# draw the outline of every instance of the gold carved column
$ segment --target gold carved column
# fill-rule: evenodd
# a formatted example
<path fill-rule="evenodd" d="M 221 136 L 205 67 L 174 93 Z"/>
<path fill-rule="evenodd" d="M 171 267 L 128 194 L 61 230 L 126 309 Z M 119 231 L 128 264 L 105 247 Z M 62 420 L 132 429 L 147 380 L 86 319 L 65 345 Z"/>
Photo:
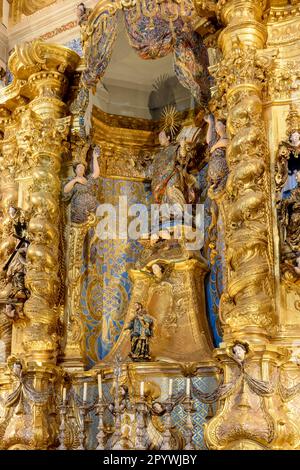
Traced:
<path fill-rule="evenodd" d="M 27 255 L 28 264 L 26 280 L 31 296 L 25 305 L 24 312 L 28 322 L 23 333 L 23 343 L 27 359 L 50 363 L 55 363 L 58 343 L 57 325 L 59 313 L 59 302 L 60 284 L 63 280 L 59 278 L 60 262 L 60 205 L 59 201 L 61 188 L 60 174 L 62 157 L 67 151 L 67 142 L 70 124 L 70 117 L 66 117 L 67 107 L 63 100 L 68 87 L 67 73 L 73 69 L 78 60 L 78 56 L 70 50 L 57 46 L 45 45 L 41 43 L 33 43 L 16 50 L 10 61 L 11 68 L 26 77 L 28 86 L 33 98 L 27 106 L 20 109 L 20 126 L 17 132 L 17 139 L 19 150 L 27 153 L 31 163 L 30 170 L 31 183 L 29 201 L 30 220 L 28 228 L 30 243 Z"/>
<path fill-rule="evenodd" d="M 246 1 L 230 0 L 220 2 L 220 17 L 227 26 L 221 33 L 219 41 L 224 56 L 216 75 L 218 85 L 225 94 L 227 106 L 227 126 L 230 142 L 227 152 L 227 160 L 230 171 L 226 188 L 225 204 L 228 208 L 226 238 L 227 260 L 227 290 L 222 298 L 221 317 L 225 330 L 224 339 L 240 339 L 249 340 L 253 337 L 256 342 L 265 342 L 271 335 L 274 322 L 273 288 L 273 275 L 272 224 L 271 217 L 269 156 L 263 116 L 262 94 L 265 75 L 265 63 L 260 53 L 264 46 L 267 36 L 266 27 L 260 22 L 263 13 L 264 1 Z"/>
<path fill-rule="evenodd" d="M 64 281 L 62 277 L 62 222 L 60 204 L 62 159 L 69 151 L 68 141 L 71 121 L 68 108 L 64 101 L 67 95 L 69 81 L 80 60 L 79 55 L 64 47 L 36 41 L 16 48 L 9 61 L 9 67 L 15 77 L 13 83 L 3 91 L 2 106 L 4 114 L 8 108 L 9 117 L 8 122 L 14 129 L 14 133 L 10 135 L 5 134 L 2 142 L 3 156 L 9 149 L 9 143 L 14 146 L 14 171 L 20 180 L 25 177 L 27 191 L 20 192 L 17 199 L 18 188 L 7 183 L 2 189 L 9 201 L 4 200 L 5 207 L 19 199 L 18 204 L 25 208 L 29 216 L 28 229 L 28 237 L 30 244 L 27 252 L 26 285 L 30 292 L 30 296 L 24 307 L 24 320 L 18 328 L 17 341 L 13 341 L 12 356 L 9 360 L 7 369 L 0 368 L 0 395 L 5 398 L 19 387 L 33 391 L 29 393 L 18 393 L 14 402 L 10 404 L 9 399 L 1 401 L 4 411 L 0 414 L 5 417 L 0 430 L 1 448 L 34 449 L 47 449 L 55 443 L 57 427 L 51 391 L 63 374 L 56 366 L 60 336 L 59 315 L 64 303 L 61 286 Z M 22 368 L 14 365 L 16 360 L 21 362 Z M 9 161 L 4 158 L 3 164 Z"/>
<path fill-rule="evenodd" d="M 229 174 L 222 203 L 225 209 L 226 283 L 220 306 L 220 317 L 224 332 L 224 341 L 215 353 L 227 391 L 221 390 L 218 410 L 215 417 L 206 426 L 205 434 L 208 447 L 212 449 L 255 449 L 272 448 L 277 436 L 277 423 L 281 414 L 275 405 L 276 387 L 273 383 L 283 352 L 270 344 L 275 326 L 272 219 L 270 185 L 270 172 L 269 153 L 264 122 L 262 97 L 266 74 L 266 67 L 270 66 L 270 60 L 264 51 L 268 31 L 261 20 L 267 3 L 263 0 L 220 0 L 217 9 L 219 18 L 225 26 L 219 37 L 219 45 L 224 55 L 215 73 L 217 92 L 215 98 L 226 103 L 227 129 L 230 141 L 227 151 Z"/>

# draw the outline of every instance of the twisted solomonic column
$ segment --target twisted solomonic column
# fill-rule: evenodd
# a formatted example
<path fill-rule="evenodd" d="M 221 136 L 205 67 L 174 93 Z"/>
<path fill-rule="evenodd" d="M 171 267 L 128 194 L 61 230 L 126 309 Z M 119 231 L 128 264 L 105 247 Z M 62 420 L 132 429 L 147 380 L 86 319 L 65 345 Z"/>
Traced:
<path fill-rule="evenodd" d="M 219 0 L 214 11 L 225 26 L 219 37 L 219 45 L 223 53 L 223 58 L 214 73 L 217 89 L 214 100 L 226 104 L 227 129 L 229 140 L 226 157 L 229 171 L 222 202 L 225 215 L 226 281 L 219 312 L 224 332 L 224 341 L 215 354 L 224 371 L 224 384 L 229 383 L 235 376 L 237 368 L 231 357 L 235 342 L 240 343 L 239 350 L 243 350 L 247 357 L 247 371 L 258 380 L 269 382 L 279 366 L 282 354 L 281 349 L 270 344 L 276 325 L 274 299 L 274 264 L 271 207 L 269 154 L 263 112 L 262 96 L 266 80 L 266 68 L 272 64 L 264 51 L 268 30 L 261 20 L 267 3 L 263 0 Z M 205 436 L 208 447 L 212 449 L 252 449 L 271 448 L 275 440 L 279 413 L 276 409 L 276 393 L 270 396 L 256 394 L 246 383 L 242 388 L 238 388 L 230 395 L 220 399 L 217 413 L 206 426 Z"/>
<path fill-rule="evenodd" d="M 19 127 L 17 135 L 19 150 L 26 152 L 30 165 L 31 185 L 29 197 L 29 210 L 31 215 L 28 229 L 30 244 L 27 255 L 28 263 L 26 281 L 31 295 L 25 306 L 24 312 L 28 322 L 23 334 L 23 344 L 28 359 L 49 363 L 56 361 L 58 338 L 57 331 L 59 282 L 59 243 L 60 217 L 59 200 L 61 184 L 60 177 L 62 155 L 68 151 L 67 143 L 71 117 L 66 117 L 67 107 L 63 100 L 68 88 L 68 76 L 76 67 L 79 57 L 72 51 L 60 46 L 44 44 L 38 41 L 17 48 L 10 60 L 10 68 L 16 77 L 26 78 L 26 84 L 32 99 L 28 105 L 19 109 Z"/>

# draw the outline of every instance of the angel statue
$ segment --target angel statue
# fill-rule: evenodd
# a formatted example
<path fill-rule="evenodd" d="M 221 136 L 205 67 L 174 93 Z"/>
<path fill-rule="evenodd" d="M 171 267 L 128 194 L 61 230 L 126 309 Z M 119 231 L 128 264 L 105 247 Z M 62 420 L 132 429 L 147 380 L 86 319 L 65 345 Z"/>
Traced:
<path fill-rule="evenodd" d="M 83 53 L 85 57 L 85 50 L 87 45 L 88 37 L 89 39 L 88 28 L 88 20 L 90 16 L 92 10 L 91 8 L 87 8 L 83 2 L 82 2 L 77 5 L 76 9 L 76 13 L 81 32 L 81 40 L 83 52 Z"/>
<path fill-rule="evenodd" d="M 209 160 L 208 177 L 210 187 L 209 192 L 210 199 L 214 199 L 214 197 L 224 189 L 229 171 L 226 159 L 226 150 L 229 142 L 226 131 L 226 126 L 224 122 L 220 120 L 216 120 L 212 114 L 203 117 L 208 124 L 207 138 L 206 139 L 208 146 L 210 156 Z"/>
<path fill-rule="evenodd" d="M 95 147 L 93 154 L 93 172 L 86 177 L 86 164 L 82 162 L 78 162 L 74 164 L 75 177 L 70 177 L 67 183 L 64 187 L 63 201 L 71 201 L 71 222 L 78 224 L 86 223 L 89 215 L 95 212 L 99 203 L 97 198 L 98 186 L 97 180 L 100 175 L 100 170 L 98 160 L 100 153 L 100 147 Z"/>
<path fill-rule="evenodd" d="M 210 209 L 211 215 L 211 223 L 208 231 L 210 239 L 210 245 L 211 251 L 210 256 L 212 264 L 214 264 L 216 259 L 217 253 L 216 248 L 217 234 L 216 230 L 219 211 L 216 200 L 225 188 L 229 171 L 226 159 L 226 152 L 229 141 L 227 135 L 225 122 L 220 120 L 216 120 L 212 114 L 203 117 L 208 124 L 206 140 L 208 146 L 209 158 L 208 170 L 207 177 L 209 189 L 208 190 L 208 196 L 211 200 L 211 205 Z"/>

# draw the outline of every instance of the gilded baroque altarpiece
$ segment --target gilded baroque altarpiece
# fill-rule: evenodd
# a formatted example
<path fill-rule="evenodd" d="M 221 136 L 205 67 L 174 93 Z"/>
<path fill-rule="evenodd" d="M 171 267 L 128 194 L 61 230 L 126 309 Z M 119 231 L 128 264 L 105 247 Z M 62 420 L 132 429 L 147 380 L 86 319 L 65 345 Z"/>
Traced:
<path fill-rule="evenodd" d="M 0 91 L 1 232 L 0 237 L 0 449 L 206 449 L 215 450 L 300 449 L 300 377 L 300 107 L 300 3 L 294 0 L 101 0 L 92 9 L 79 4 L 76 17 L 81 30 L 82 57 L 68 47 L 38 40 L 17 45 L 10 55 L 8 66 L 14 80 Z M 130 46 L 144 61 L 172 57 L 176 79 L 193 97 L 191 109 L 165 111 L 164 144 L 161 140 L 162 120 L 106 112 L 94 101 L 114 53 L 120 22 L 125 29 Z M 165 225 L 152 237 L 133 240 L 123 237 L 106 240 L 99 238 L 97 206 L 117 204 L 126 197 L 127 206 L 166 202 L 203 203 L 205 210 L 203 250 L 190 251 L 184 239 L 175 239 L 175 226 L 166 234 Z M 56 2 L 12 1 L 11 16 L 13 24 Z M 166 134 L 169 129 L 177 130 L 177 140 Z"/>

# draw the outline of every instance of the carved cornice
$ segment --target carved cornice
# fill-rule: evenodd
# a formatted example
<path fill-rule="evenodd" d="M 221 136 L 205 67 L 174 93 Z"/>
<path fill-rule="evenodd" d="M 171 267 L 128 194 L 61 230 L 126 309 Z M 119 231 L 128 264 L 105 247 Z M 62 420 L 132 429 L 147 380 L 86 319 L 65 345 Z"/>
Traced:
<path fill-rule="evenodd" d="M 125 116 L 121 116 L 107 113 L 103 111 L 99 108 L 94 106 L 93 111 L 93 116 L 96 121 L 99 121 L 111 127 L 144 131 L 151 132 L 155 132 L 159 130 L 160 121 L 156 121 L 145 119 L 133 117 Z"/>
<path fill-rule="evenodd" d="M 265 13 L 264 18 L 268 23 L 275 23 L 286 20 L 295 18 L 295 17 L 299 16 L 300 12 L 300 5 L 294 4 L 290 5 L 280 6 L 273 6 Z"/>
<path fill-rule="evenodd" d="M 268 23 L 268 46 L 290 45 L 300 40 L 300 5 L 299 7 L 299 12 L 297 16 L 292 17 L 288 18 L 284 18 L 284 21 L 280 21 Z"/>
<path fill-rule="evenodd" d="M 100 166 L 101 176 L 105 177 L 138 180 L 145 180 L 147 166 L 157 146 L 157 137 L 160 126 L 160 122 L 137 118 L 112 115 L 104 112 L 95 106 L 93 109 L 93 117 L 94 141 L 102 147 L 102 156 Z"/>

